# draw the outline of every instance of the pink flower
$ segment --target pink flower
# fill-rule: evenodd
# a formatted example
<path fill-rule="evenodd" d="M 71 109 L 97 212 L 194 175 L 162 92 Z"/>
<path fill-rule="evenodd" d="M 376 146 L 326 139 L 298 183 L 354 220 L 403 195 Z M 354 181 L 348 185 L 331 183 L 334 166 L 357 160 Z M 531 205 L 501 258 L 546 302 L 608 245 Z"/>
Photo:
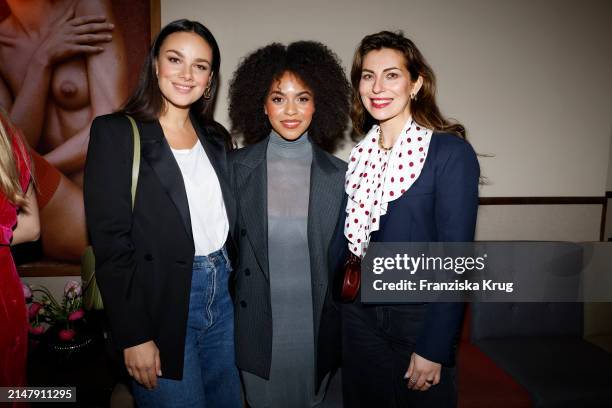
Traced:
<path fill-rule="evenodd" d="M 43 326 L 34 326 L 30 325 L 29 327 L 29 331 L 30 333 L 35 335 L 39 335 L 45 332 L 45 327 Z"/>
<path fill-rule="evenodd" d="M 33 295 L 30 287 L 29 286 L 29 285 L 22 283 L 22 288 L 24 296 L 24 297 L 26 300 L 26 301 L 31 299 Z"/>
<path fill-rule="evenodd" d="M 63 329 L 65 330 L 61 330 L 58 334 L 58 337 L 63 341 L 69 341 L 73 339 L 75 337 L 76 333 L 74 330 L 70 329 Z"/>
<path fill-rule="evenodd" d="M 30 306 L 28 310 L 28 315 L 30 320 L 34 319 L 40 312 L 42 309 L 42 304 L 38 302 L 33 302 Z"/>
<path fill-rule="evenodd" d="M 76 297 L 81 296 L 82 292 L 82 290 L 81 283 L 73 280 L 69 280 L 66 284 L 64 288 L 64 295 L 70 299 L 72 299 Z"/>
<path fill-rule="evenodd" d="M 84 310 L 83 309 L 79 309 L 73 312 L 68 316 L 68 320 L 71 321 L 75 321 L 80 319 L 83 318 L 84 314 Z"/>

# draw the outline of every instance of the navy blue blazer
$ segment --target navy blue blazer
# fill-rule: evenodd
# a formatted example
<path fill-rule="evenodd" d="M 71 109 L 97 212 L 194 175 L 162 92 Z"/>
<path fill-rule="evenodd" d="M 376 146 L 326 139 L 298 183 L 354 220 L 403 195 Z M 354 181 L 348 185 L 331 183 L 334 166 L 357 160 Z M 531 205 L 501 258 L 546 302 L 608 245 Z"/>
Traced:
<path fill-rule="evenodd" d="M 370 242 L 469 242 L 474 240 L 475 229 L 478 206 L 478 185 L 480 170 L 476 154 L 469 143 L 455 135 L 444 133 L 433 133 L 430 143 L 427 158 L 419 178 L 400 198 L 389 203 L 387 213 L 381 218 L 379 230 L 372 234 Z M 428 304 L 424 325 L 416 343 L 415 352 L 426 359 L 446 365 L 454 365 L 454 347 L 460 329 L 463 313 L 463 303 L 443 303 L 437 302 Z"/>
<path fill-rule="evenodd" d="M 476 154 L 469 143 L 456 135 L 445 133 L 433 133 L 430 143 L 427 158 L 419 178 L 401 197 L 389 203 L 387 213 L 381 217 L 379 230 L 371 234 L 371 242 L 473 242 L 478 206 L 478 186 L 480 171 Z M 415 352 L 426 359 L 446 365 L 454 365 L 454 348 L 461 324 L 463 312 L 463 303 L 429 303 L 422 331 L 418 336 Z M 346 249 L 347 242 L 343 240 Z"/>

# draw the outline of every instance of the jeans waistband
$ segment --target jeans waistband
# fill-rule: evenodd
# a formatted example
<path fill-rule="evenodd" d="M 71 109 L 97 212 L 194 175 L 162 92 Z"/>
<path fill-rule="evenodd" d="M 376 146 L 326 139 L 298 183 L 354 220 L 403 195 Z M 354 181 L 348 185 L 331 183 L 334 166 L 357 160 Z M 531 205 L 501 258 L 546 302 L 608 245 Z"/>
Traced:
<path fill-rule="evenodd" d="M 222 248 L 207 255 L 201 256 L 194 256 L 193 265 L 193 269 L 200 268 L 206 264 L 222 262 L 229 265 L 229 259 L 225 245 Z"/>

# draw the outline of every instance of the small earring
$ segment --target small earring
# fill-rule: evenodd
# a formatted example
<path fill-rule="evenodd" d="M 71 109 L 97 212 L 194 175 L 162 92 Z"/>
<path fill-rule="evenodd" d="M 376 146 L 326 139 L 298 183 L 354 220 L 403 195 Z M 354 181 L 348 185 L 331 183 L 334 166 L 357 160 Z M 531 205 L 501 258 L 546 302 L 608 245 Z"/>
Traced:
<path fill-rule="evenodd" d="M 211 98 L 211 87 L 209 84 L 205 89 L 203 96 L 205 100 L 206 98 L 207 100 Z"/>
<path fill-rule="evenodd" d="M 417 99 L 417 95 L 415 94 L 411 94 L 410 97 L 411 100 L 416 101 Z"/>

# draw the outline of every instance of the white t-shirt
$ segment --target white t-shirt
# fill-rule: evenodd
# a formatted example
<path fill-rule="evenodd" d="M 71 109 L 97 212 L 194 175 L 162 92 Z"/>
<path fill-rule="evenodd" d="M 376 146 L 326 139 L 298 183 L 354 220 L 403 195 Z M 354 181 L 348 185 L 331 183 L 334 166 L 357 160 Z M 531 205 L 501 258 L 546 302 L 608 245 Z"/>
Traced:
<path fill-rule="evenodd" d="M 196 256 L 207 255 L 223 247 L 228 234 L 229 224 L 220 186 L 216 173 L 206 154 L 199 139 L 191 149 L 171 149 L 178 164 L 183 178 L 188 201 Z"/>

